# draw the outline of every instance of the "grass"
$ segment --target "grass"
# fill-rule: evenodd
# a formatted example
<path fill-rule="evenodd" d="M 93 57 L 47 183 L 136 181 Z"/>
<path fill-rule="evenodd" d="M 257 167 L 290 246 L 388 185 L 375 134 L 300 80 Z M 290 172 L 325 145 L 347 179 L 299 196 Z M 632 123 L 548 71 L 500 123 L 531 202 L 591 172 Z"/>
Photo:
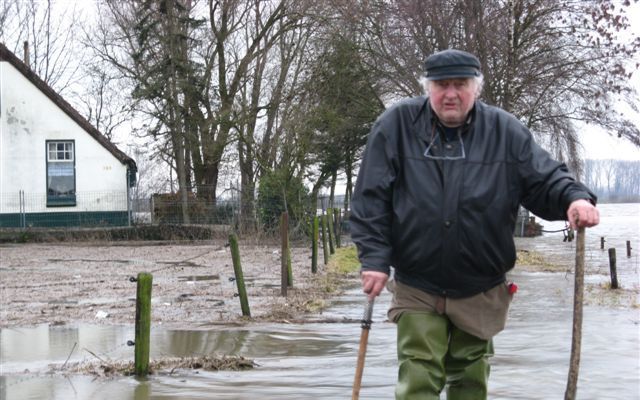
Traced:
<path fill-rule="evenodd" d="M 328 273 L 347 274 L 357 273 L 359 270 L 361 265 L 358 259 L 356 247 L 354 246 L 337 248 L 334 253 L 330 258 L 327 267 Z"/>
<path fill-rule="evenodd" d="M 596 284 L 589 284 L 585 285 L 585 304 L 616 308 L 621 308 L 619 307 L 636 309 L 640 308 L 640 304 L 638 302 L 638 295 L 637 290 L 621 288 L 613 289 L 612 290 L 610 282 L 603 282 Z"/>
<path fill-rule="evenodd" d="M 518 250 L 517 253 L 516 266 L 525 270 L 532 271 L 555 272 L 564 272 L 568 269 L 566 266 L 557 264 L 550 262 L 539 252 L 526 250 Z"/>
<path fill-rule="evenodd" d="M 357 256 L 357 251 L 354 245 L 346 247 L 337 248 L 334 254 L 330 256 L 329 262 L 326 266 L 326 272 L 319 281 L 325 293 L 336 293 L 348 283 L 355 278 L 360 268 L 360 263 Z"/>
<path fill-rule="evenodd" d="M 329 257 L 329 262 L 324 267 L 320 267 L 320 272 L 314 276 L 312 285 L 302 288 L 290 288 L 286 298 L 280 303 L 274 305 L 270 311 L 259 319 L 273 321 L 298 321 L 300 314 L 315 314 L 320 313 L 330 305 L 330 300 L 341 293 L 347 287 L 357 284 L 360 265 L 355 246 L 335 248 L 335 253 Z"/>
<path fill-rule="evenodd" d="M 585 284 L 584 304 L 589 305 L 616 308 L 622 307 L 636 309 L 640 308 L 640 304 L 638 301 L 638 289 L 623 289 L 625 288 L 612 289 L 610 281 L 596 284 Z M 533 272 L 566 272 L 571 270 L 571 266 L 564 265 L 551 262 L 540 253 L 535 251 L 519 250 L 517 253 L 517 267 L 523 270 Z M 558 293 L 559 297 L 562 294 Z"/>

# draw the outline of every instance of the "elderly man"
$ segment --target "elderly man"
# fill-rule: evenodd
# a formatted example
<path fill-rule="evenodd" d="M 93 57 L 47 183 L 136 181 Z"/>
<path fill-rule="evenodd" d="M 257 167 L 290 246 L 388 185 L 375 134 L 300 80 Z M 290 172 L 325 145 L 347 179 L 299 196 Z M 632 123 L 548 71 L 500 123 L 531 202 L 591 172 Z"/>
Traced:
<path fill-rule="evenodd" d="M 425 83 L 427 96 L 403 100 L 384 112 L 372 128 L 360 169 L 353 198 L 351 220 L 352 237 L 358 248 L 363 291 L 373 298 L 386 286 L 394 294 L 388 317 L 397 324 L 397 346 L 399 369 L 396 399 L 438 399 L 445 386 L 448 400 L 487 399 L 488 358 L 492 353 L 492 337 L 504 328 L 508 307 L 516 287 L 506 281 L 506 273 L 514 267 L 516 256 L 513 234 L 519 204 L 548 220 L 567 219 L 573 228 L 595 226 L 599 221 L 595 195 L 572 177 L 565 165 L 552 159 L 549 154 L 536 144 L 527 128 L 513 115 L 478 100 L 483 81 L 480 62 L 473 54 L 457 50 L 446 50 L 431 55 L 425 62 Z M 394 279 L 389 281 L 390 267 L 394 267 Z"/>

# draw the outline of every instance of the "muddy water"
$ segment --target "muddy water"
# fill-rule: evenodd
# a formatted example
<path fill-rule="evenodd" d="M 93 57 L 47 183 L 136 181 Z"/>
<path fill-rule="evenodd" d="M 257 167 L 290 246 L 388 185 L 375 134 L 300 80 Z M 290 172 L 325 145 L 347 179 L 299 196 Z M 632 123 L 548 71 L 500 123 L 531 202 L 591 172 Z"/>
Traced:
<path fill-rule="evenodd" d="M 0 399 L 205 399 L 345 399 L 350 397 L 360 332 L 360 325 L 352 323 L 314 324 L 301 325 L 264 325 L 227 329 L 206 326 L 197 331 L 170 330 L 159 326 L 152 330 L 152 358 L 204 354 L 234 354 L 254 359 L 260 365 L 255 370 L 240 372 L 175 371 L 172 375 L 151 376 L 147 381 L 128 377 L 104 381 L 82 376 L 63 377 L 45 375 L 50 363 L 63 364 L 75 346 L 69 361 L 95 360 L 88 350 L 104 359 L 120 360 L 133 358 L 133 350 L 125 344 L 134 337 L 133 326 L 43 326 L 27 329 L 6 329 L 0 331 L 1 374 L 0 379 Z M 571 339 L 573 275 L 562 273 L 528 273 L 515 270 L 511 277 L 521 286 L 512 304 L 507 328 L 495 338 L 496 355 L 492 361 L 490 399 L 555 399 L 564 397 Z M 640 316 L 638 308 L 585 306 L 580 377 L 578 391 L 578 399 L 640 399 Z M 622 288 L 638 290 L 638 262 L 640 210 L 638 205 L 614 206 L 602 205 L 603 224 L 587 233 L 587 283 L 607 280 L 608 266 L 606 252 L 600 250 L 599 236 L 606 236 L 607 247 L 616 246 L 618 253 L 619 280 Z M 361 393 L 361 399 L 392 399 L 396 374 L 395 345 L 395 326 L 384 321 L 389 298 L 385 292 L 376 305 Z M 546 234 L 540 238 L 518 240 L 518 247 L 542 251 L 548 256 L 572 264 L 574 243 L 562 242 L 562 234 Z M 325 313 L 326 317 L 360 318 L 364 297 L 354 288 Z M 626 259 L 625 240 L 633 240 L 634 256 Z M 553 230 L 555 223 L 545 223 L 545 229 Z"/>

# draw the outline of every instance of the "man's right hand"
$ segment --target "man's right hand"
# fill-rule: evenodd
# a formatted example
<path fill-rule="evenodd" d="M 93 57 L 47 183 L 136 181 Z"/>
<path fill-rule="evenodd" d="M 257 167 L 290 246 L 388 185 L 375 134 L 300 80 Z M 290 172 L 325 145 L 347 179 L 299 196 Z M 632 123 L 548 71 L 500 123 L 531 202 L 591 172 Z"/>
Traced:
<path fill-rule="evenodd" d="M 366 270 L 361 272 L 361 280 L 362 284 L 363 292 L 367 294 L 369 299 L 372 300 L 379 295 L 384 288 L 389 278 L 388 274 L 378 271 Z"/>

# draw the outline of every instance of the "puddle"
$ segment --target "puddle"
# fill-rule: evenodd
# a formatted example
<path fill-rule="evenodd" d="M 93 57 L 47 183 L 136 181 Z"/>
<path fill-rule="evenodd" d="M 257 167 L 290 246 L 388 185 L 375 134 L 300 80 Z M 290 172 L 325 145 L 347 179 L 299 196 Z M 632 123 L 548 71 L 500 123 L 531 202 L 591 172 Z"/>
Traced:
<path fill-rule="evenodd" d="M 260 324 L 241 327 L 207 327 L 200 330 L 177 330 L 154 326 L 151 333 L 151 358 L 203 355 L 235 355 L 253 359 L 258 365 L 254 370 L 236 372 L 176 371 L 170 375 L 154 375 L 145 380 L 127 377 L 99 381 L 89 376 L 48 376 L 48 364 L 96 360 L 90 351 L 101 358 L 115 360 L 133 360 L 133 348 L 126 345 L 135 335 L 133 326 L 46 326 L 0 330 L 0 399 L 16 399 L 177 400 L 210 398 L 225 399 L 342 399 L 350 397 L 360 336 L 360 325 L 356 322 L 323 324 L 314 322 L 306 324 Z M 533 273 L 516 270 L 509 278 L 518 283 L 519 289 L 512 304 L 506 330 L 496 336 L 488 398 L 501 400 L 562 398 L 566 384 L 571 343 L 573 274 L 540 272 Z M 640 399 L 640 308 L 605 307 L 586 305 L 584 312 L 582 348 L 578 393 L 579 399 Z M 395 351 L 395 326 L 385 321 L 390 296 L 385 292 L 376 303 L 361 391 L 361 399 L 392 399 L 397 370 Z M 607 261 L 599 248 L 599 236 L 604 234 L 611 243 L 633 240 L 633 248 L 639 248 L 638 231 L 617 227 L 613 230 L 605 226 L 588 234 L 588 263 L 591 268 Z M 365 297 L 354 287 L 320 317 L 354 320 L 361 319 Z M 519 241 L 519 246 L 527 246 L 546 255 L 568 258 L 571 265 L 573 243 L 563 243 L 561 235 Z M 634 257 L 617 260 L 622 286 L 637 289 L 639 282 L 637 250 Z M 607 278 L 596 269 L 586 277 L 586 282 L 599 283 Z M 640 212 L 629 223 L 637 225 Z"/>
<path fill-rule="evenodd" d="M 206 281 L 213 280 L 218 280 L 220 279 L 219 275 L 215 274 L 216 275 L 207 275 L 185 276 L 179 276 L 177 281 L 186 282 Z"/>

